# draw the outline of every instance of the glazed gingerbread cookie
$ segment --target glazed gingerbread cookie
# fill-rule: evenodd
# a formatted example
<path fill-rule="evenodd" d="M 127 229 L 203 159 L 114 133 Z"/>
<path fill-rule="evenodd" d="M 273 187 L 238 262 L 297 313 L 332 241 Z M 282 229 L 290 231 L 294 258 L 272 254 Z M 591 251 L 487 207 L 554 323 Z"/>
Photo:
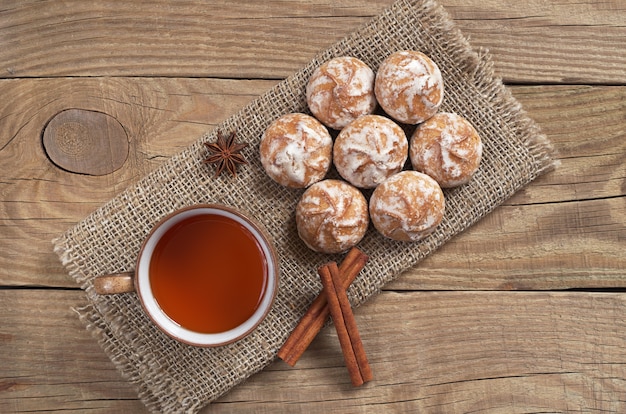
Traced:
<path fill-rule="evenodd" d="M 410 157 L 413 168 L 427 174 L 433 178 L 445 189 L 468 183 L 480 165 L 482 155 L 483 145 L 477 130 L 465 118 L 453 113 L 438 113 L 419 126 L 411 137 L 410 148 Z"/>
<path fill-rule="evenodd" d="M 394 175 L 378 186 L 374 191 L 370 199 L 369 211 L 372 222 L 377 230 L 386 237 L 400 241 L 419 241 L 432 233 L 442 220 L 445 210 L 445 198 L 440 186 L 428 175 L 415 171 L 404 171 Z"/>
<path fill-rule="evenodd" d="M 374 188 L 390 176 L 400 171 L 408 157 L 408 140 L 402 128 L 393 121 L 385 117 L 377 115 L 365 115 L 352 122 L 341 131 L 335 141 L 333 149 L 335 167 L 341 176 L 356 187 L 363 188 Z"/>
<path fill-rule="evenodd" d="M 299 236 L 308 247 L 315 251 L 326 253 L 337 253 L 345 251 L 359 243 L 365 234 L 369 222 L 368 207 L 366 199 L 358 189 L 341 180 L 327 179 L 314 184 L 304 192 L 296 207 L 296 223 Z"/>
<path fill-rule="evenodd" d="M 376 106 L 376 99 L 374 93 L 374 72 L 363 62 L 355 57 L 344 56 L 331 59 L 315 70 L 308 82 L 306 88 L 306 97 L 308 106 L 312 114 L 328 127 L 339 130 L 360 116 L 372 113 Z"/>
<path fill-rule="evenodd" d="M 283 116 L 274 121 L 266 130 L 261 139 L 260 148 L 260 156 L 261 162 L 267 174 L 274 180 L 284 186 L 295 188 L 304 188 L 324 178 L 332 162 L 332 149 L 333 141 L 327 129 L 317 120 L 309 115 L 298 113 L 292 113 Z"/>
<path fill-rule="evenodd" d="M 387 57 L 381 64 L 377 72 L 375 80 L 375 94 L 379 104 L 389 116 L 400 122 L 408 124 L 419 124 L 432 116 L 438 111 L 444 97 L 444 84 L 440 70 L 434 61 L 421 52 L 408 50 L 396 52 Z"/>

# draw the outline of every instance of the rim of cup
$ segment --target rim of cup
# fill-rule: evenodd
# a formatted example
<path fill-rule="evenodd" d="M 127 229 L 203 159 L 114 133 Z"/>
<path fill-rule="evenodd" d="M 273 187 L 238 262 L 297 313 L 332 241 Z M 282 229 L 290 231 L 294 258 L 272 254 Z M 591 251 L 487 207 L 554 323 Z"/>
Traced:
<path fill-rule="evenodd" d="M 191 345 L 205 347 L 212 347 L 226 345 L 241 339 L 251 333 L 265 318 L 271 309 L 278 289 L 280 268 L 273 242 L 262 226 L 247 214 L 235 208 L 217 204 L 200 204 L 180 209 L 166 216 L 157 223 L 143 242 L 137 261 L 135 275 L 135 283 L 137 294 L 148 316 L 159 329 L 169 336 L 181 342 Z M 227 331 L 216 333 L 202 333 L 185 328 L 170 318 L 161 308 L 154 297 L 151 287 L 149 273 L 150 263 L 156 244 L 165 233 L 175 225 L 184 219 L 195 216 L 208 214 L 219 215 L 233 220 L 244 226 L 254 237 L 257 241 L 267 265 L 267 285 L 261 302 L 251 317 L 241 324 Z"/>

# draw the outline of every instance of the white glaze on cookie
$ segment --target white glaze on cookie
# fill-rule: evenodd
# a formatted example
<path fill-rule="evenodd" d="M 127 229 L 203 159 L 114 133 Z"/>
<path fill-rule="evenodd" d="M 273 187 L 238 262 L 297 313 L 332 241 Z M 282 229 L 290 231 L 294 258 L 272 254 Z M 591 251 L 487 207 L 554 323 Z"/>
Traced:
<path fill-rule="evenodd" d="M 419 241 L 434 231 L 442 220 L 445 208 L 445 201 L 443 193 L 440 187 L 433 179 L 426 175 L 415 171 L 403 171 L 391 177 L 376 188 L 370 199 L 370 216 L 375 227 L 380 233 L 389 238 L 401 241 Z"/>
<path fill-rule="evenodd" d="M 312 114 L 328 127 L 340 130 L 359 116 L 372 113 L 376 106 L 376 99 L 374 93 L 374 72 L 362 61 L 353 57 L 345 56 L 332 59 L 315 70 L 306 87 L 306 94 L 307 102 Z"/>
<path fill-rule="evenodd" d="M 436 113 L 443 101 L 443 79 L 439 68 L 428 56 L 416 51 L 400 51 L 389 56 L 380 66 L 375 78 L 375 95 L 384 111 L 398 121 L 410 124 L 416 124 L 424 121 Z"/>
<path fill-rule="evenodd" d="M 388 177 L 400 171 L 408 156 L 408 141 L 403 131 L 396 123 L 389 119 L 378 115 L 365 115 L 354 121 L 342 130 L 335 141 L 333 152 L 335 165 L 340 175 L 352 184 L 361 188 L 374 188 Z"/>
<path fill-rule="evenodd" d="M 363 237 L 368 227 L 369 219 L 367 202 L 360 191 L 344 181 L 328 179 L 314 184 L 304 192 L 296 208 L 296 222 L 299 236 L 308 247 L 315 251 L 327 253 L 336 253 L 344 251 L 356 245 Z"/>
<path fill-rule="evenodd" d="M 261 162 L 266 172 L 272 179 L 285 186 L 297 188 L 304 188 L 320 180 L 326 175 L 332 160 L 332 139 L 326 128 L 318 121 L 309 115 L 298 113 L 291 113 L 283 116 L 274 121 L 266 130 L 261 140 L 260 149 Z"/>
<path fill-rule="evenodd" d="M 444 188 L 455 187 L 467 183 L 478 168 L 482 157 L 483 145 L 479 135 L 475 129 L 465 118 L 453 113 L 439 113 L 434 116 L 419 126 L 411 138 L 411 145 L 410 152 L 411 162 L 414 168 L 431 176 Z"/>

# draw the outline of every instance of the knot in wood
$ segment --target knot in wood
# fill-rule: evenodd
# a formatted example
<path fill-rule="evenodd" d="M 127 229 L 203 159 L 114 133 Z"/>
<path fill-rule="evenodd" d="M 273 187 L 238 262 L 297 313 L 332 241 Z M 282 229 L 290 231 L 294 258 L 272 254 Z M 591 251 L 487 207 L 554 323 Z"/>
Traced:
<path fill-rule="evenodd" d="M 65 170 L 76 173 L 92 175 L 104 175 L 114 172 L 124 164 L 128 156 L 129 146 L 127 134 L 122 126 L 115 118 L 100 112 L 78 109 L 70 109 L 60 112 L 52 118 L 46 126 L 43 133 L 43 145 L 49 159 L 56 165 Z"/>

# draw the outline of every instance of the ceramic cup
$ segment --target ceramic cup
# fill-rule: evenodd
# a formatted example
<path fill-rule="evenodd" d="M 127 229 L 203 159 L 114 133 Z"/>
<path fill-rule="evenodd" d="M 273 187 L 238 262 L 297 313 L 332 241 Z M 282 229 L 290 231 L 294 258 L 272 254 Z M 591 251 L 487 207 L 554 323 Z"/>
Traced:
<path fill-rule="evenodd" d="M 163 218 L 151 231 L 143 243 L 137 259 L 134 272 L 102 276 L 94 278 L 94 289 L 99 294 L 117 294 L 135 291 L 145 311 L 154 324 L 164 333 L 177 340 L 190 345 L 208 347 L 225 345 L 241 339 L 253 331 L 263 320 L 271 308 L 278 289 L 280 268 L 274 246 L 269 236 L 258 222 L 237 209 L 217 204 L 204 204 L 181 209 Z M 193 269 L 185 267 L 192 260 L 203 264 L 197 267 L 202 270 L 199 277 L 201 284 L 185 291 L 188 282 L 187 273 L 193 273 Z M 227 326 L 222 329 L 217 325 L 209 329 L 199 328 L 191 323 L 200 324 L 212 319 Z M 193 230 L 191 222 L 202 222 L 205 228 Z M 166 248 L 171 250 L 168 254 L 174 258 L 169 263 L 160 257 L 166 257 Z M 262 271 L 262 279 L 245 273 L 256 274 Z M 184 317 L 187 312 L 192 317 L 187 322 Z M 201 311 L 194 311 L 196 305 L 200 306 Z M 165 306 L 170 300 L 174 305 Z"/>

